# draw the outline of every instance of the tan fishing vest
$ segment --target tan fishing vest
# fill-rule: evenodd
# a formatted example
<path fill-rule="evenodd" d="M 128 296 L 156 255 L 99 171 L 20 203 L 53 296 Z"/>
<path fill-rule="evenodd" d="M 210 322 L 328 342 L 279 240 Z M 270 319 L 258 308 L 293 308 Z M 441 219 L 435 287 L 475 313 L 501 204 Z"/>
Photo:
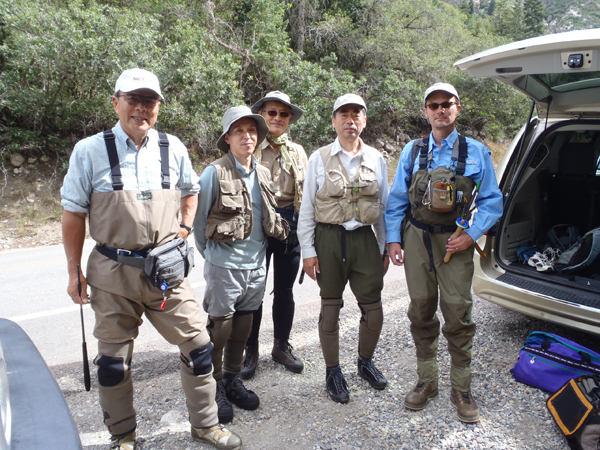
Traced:
<path fill-rule="evenodd" d="M 280 167 L 279 163 L 281 159 L 281 155 L 278 149 L 274 149 L 266 138 L 261 145 L 255 150 L 254 155 L 262 165 L 270 169 L 273 182 L 276 188 L 275 194 L 277 199 L 278 207 L 283 208 L 293 204 L 295 213 L 299 214 L 303 191 L 303 184 L 306 176 L 307 162 L 307 157 L 303 147 L 288 140 L 287 145 L 288 151 L 292 160 L 292 165 L 290 169 L 291 178 L 284 169 Z M 271 148 L 270 153 L 276 154 L 275 158 L 272 160 L 264 155 L 266 149 Z"/>
<path fill-rule="evenodd" d="M 235 158 L 229 153 L 211 164 L 217 169 L 218 188 L 216 198 L 207 218 L 206 239 L 223 242 L 241 240 L 248 238 L 253 229 L 252 197 L 236 167 Z M 286 239 L 289 232 L 289 225 L 275 210 L 277 204 L 268 169 L 258 164 L 256 170 L 261 191 L 262 209 L 262 224 L 265 235 L 282 240 Z"/>
<path fill-rule="evenodd" d="M 355 219 L 364 224 L 373 224 L 378 220 L 384 207 L 380 200 L 379 185 L 375 170 L 367 165 L 362 156 L 358 171 L 355 177 L 351 182 L 338 154 L 331 156 L 332 144 L 318 150 L 323 160 L 324 166 L 324 183 L 321 189 L 316 193 L 315 202 L 315 220 L 320 223 L 340 224 Z M 367 147 L 363 142 L 362 146 Z"/>

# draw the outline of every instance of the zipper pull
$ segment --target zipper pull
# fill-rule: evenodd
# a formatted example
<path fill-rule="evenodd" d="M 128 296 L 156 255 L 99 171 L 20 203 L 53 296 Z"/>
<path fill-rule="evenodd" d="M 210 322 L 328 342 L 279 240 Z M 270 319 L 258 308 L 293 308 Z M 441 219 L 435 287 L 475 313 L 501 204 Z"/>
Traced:
<path fill-rule="evenodd" d="M 530 364 L 534 364 L 536 356 L 535 358 L 535 356 L 530 360 Z"/>

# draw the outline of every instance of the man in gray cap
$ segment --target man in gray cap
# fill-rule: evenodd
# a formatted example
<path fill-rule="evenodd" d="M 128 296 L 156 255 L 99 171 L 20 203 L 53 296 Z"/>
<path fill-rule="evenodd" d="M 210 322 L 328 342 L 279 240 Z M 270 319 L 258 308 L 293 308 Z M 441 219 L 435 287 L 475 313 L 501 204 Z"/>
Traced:
<path fill-rule="evenodd" d="M 302 198 L 302 193 L 307 163 L 307 156 L 302 146 L 290 141 L 287 132 L 288 126 L 296 122 L 302 115 L 302 110 L 291 103 L 288 95 L 279 91 L 272 91 L 252 106 L 252 112 L 262 114 L 270 128 L 266 138 L 256 149 L 254 154 L 260 163 L 270 171 L 275 188 L 275 194 L 277 201 L 277 212 L 283 216 L 290 225 L 292 231 L 284 242 L 269 236 L 267 248 L 267 272 L 272 256 L 274 260 L 273 268 L 274 274 L 273 301 L 272 310 L 274 343 L 271 355 L 274 361 L 283 365 L 286 369 L 296 373 L 302 372 L 304 366 L 301 360 L 294 355 L 289 340 L 294 318 L 295 306 L 293 292 L 293 286 L 299 271 L 300 263 L 300 246 L 297 237 L 297 218 Z M 241 374 L 244 379 L 252 378 L 259 360 L 259 335 L 262 316 L 262 304 L 254 313 L 251 333 L 246 346 L 244 362 Z"/>
<path fill-rule="evenodd" d="M 418 383 L 405 397 L 404 406 L 412 410 L 422 410 L 438 393 L 438 376 L 437 353 L 440 324 L 437 313 L 439 291 L 440 307 L 445 321 L 442 331 L 448 342 L 448 349 L 451 356 L 451 400 L 461 421 L 470 423 L 479 421 L 479 411 L 471 392 L 471 359 L 475 324 L 471 316 L 472 307 L 471 288 L 473 273 L 473 245 L 496 221 L 502 215 L 502 195 L 498 188 L 490 151 L 481 143 L 457 134 L 455 122 L 461 108 L 459 96 L 455 88 L 448 83 L 436 83 L 424 93 L 424 113 L 433 130 L 428 136 L 409 143 L 402 152 L 390 194 L 386 216 L 386 226 L 390 257 L 394 265 L 404 266 L 411 301 L 408 312 L 416 348 Z M 473 197 L 478 188 L 475 204 L 478 210 L 469 229 L 457 232 L 457 222 L 467 226 L 471 216 Z"/>
<path fill-rule="evenodd" d="M 381 296 L 384 275 L 389 263 L 385 248 L 385 231 L 383 211 L 387 202 L 387 166 L 381 154 L 361 140 L 360 135 L 366 124 L 367 109 L 364 100 L 356 94 L 347 94 L 337 98 L 333 109 L 332 124 L 337 134 L 335 142 L 314 152 L 310 157 L 304 188 L 304 196 L 300 211 L 298 233 L 302 249 L 304 270 L 309 277 L 318 282 L 320 288 L 321 306 L 318 329 L 326 366 L 326 388 L 332 400 L 342 403 L 349 402 L 349 391 L 339 364 L 339 316 L 343 301 L 342 296 L 348 281 L 357 301 L 362 314 L 359 327 L 358 374 L 376 389 L 385 389 L 388 382 L 372 361 L 383 323 Z"/>
<path fill-rule="evenodd" d="M 251 329 L 254 311 L 261 305 L 265 290 L 266 276 L 266 236 L 285 240 L 289 231 L 289 224 L 275 211 L 276 201 L 269 171 L 258 163 L 253 154 L 257 145 L 263 141 L 269 130 L 263 116 L 254 113 L 246 106 L 229 108 L 222 120 L 223 132 L 216 144 L 226 155 L 213 163 L 204 170 L 200 178 L 201 194 L 194 224 L 197 248 L 205 259 L 204 274 L 206 285 L 203 306 L 208 315 L 209 322 L 207 328 L 214 346 L 212 350 L 213 375 L 217 383 L 216 399 L 220 423 L 227 423 L 233 419 L 233 409 L 231 403 L 246 410 L 255 410 L 259 405 L 259 398 L 255 393 L 245 388 L 240 377 L 244 348 Z"/>
<path fill-rule="evenodd" d="M 116 82 L 113 105 L 119 121 L 112 129 L 84 139 L 75 146 L 61 192 L 63 208 L 63 237 L 69 272 L 68 292 L 74 302 L 80 304 L 91 302 L 96 320 L 94 335 L 98 340 L 98 355 L 94 361 L 98 368 L 98 382 L 100 401 L 105 423 L 111 435 L 111 450 L 135 450 L 136 413 L 133 404 L 133 387 L 131 369 L 134 340 L 145 316 L 166 340 L 180 348 L 181 377 L 194 439 L 210 443 L 220 449 L 237 449 L 242 446 L 239 437 L 219 425 L 215 397 L 216 384 L 213 378 L 210 351 L 212 347 L 206 328 L 206 319 L 194 297 L 194 292 L 186 277 L 179 285 L 165 286 L 164 292 L 153 285 L 143 269 L 147 252 L 190 235 L 197 204 L 198 178 L 192 167 L 186 148 L 176 137 L 157 132 L 154 127 L 163 98 L 157 76 L 143 69 L 131 69 L 123 72 Z M 85 278 L 80 266 L 88 214 L 91 234 L 97 245 L 89 257 Z M 87 292 L 88 283 L 91 288 L 91 297 Z"/>

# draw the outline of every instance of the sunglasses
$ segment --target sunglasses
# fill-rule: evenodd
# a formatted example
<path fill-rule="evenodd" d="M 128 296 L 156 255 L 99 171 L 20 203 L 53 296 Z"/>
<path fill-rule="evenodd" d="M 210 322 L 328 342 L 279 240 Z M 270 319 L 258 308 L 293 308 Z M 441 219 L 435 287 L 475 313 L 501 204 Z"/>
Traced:
<path fill-rule="evenodd" d="M 432 111 L 436 111 L 440 106 L 444 109 L 448 109 L 452 107 L 453 105 L 457 105 L 457 102 L 449 101 L 445 101 L 447 102 L 437 103 L 433 103 L 427 104 L 427 107 Z"/>
<path fill-rule="evenodd" d="M 291 113 L 289 112 L 280 112 L 273 110 L 268 110 L 270 111 L 265 111 L 268 115 L 272 117 L 276 117 L 278 115 L 283 118 L 286 118 L 291 116 Z"/>
<path fill-rule="evenodd" d="M 134 94 L 125 94 L 119 96 L 124 98 L 126 102 L 133 106 L 137 106 L 141 103 L 149 109 L 154 109 L 157 105 L 161 103 L 161 100 L 156 98 L 143 96 Z"/>

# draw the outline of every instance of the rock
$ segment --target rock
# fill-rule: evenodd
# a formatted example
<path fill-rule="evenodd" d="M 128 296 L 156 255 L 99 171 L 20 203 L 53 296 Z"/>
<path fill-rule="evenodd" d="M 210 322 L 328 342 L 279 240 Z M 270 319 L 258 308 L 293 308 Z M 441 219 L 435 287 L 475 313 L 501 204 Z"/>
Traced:
<path fill-rule="evenodd" d="M 37 162 L 37 158 L 35 157 L 31 157 L 27 159 L 27 162 L 30 164 L 35 164 Z"/>
<path fill-rule="evenodd" d="M 20 173 L 19 168 L 15 168 L 14 171 L 15 174 L 19 174 Z"/>
<path fill-rule="evenodd" d="M 399 141 L 405 143 L 407 143 L 411 141 L 411 140 L 410 136 L 404 133 L 400 133 L 399 137 Z"/>
<path fill-rule="evenodd" d="M 390 156 L 387 151 L 384 150 L 382 153 L 384 159 L 389 159 L 390 157 Z"/>
<path fill-rule="evenodd" d="M 46 155 L 42 155 L 44 156 L 41 156 L 40 161 L 46 163 L 44 162 L 48 162 L 50 158 Z"/>
<path fill-rule="evenodd" d="M 375 147 L 380 148 L 384 148 L 385 144 L 385 142 L 380 138 L 378 139 L 377 139 L 375 143 Z"/>
<path fill-rule="evenodd" d="M 176 410 L 171 410 L 161 417 L 160 421 L 163 426 L 168 425 L 175 425 L 184 422 L 184 417 Z"/>
<path fill-rule="evenodd" d="M 385 144 L 385 150 L 391 155 L 393 155 L 399 151 L 399 147 L 389 142 Z"/>
<path fill-rule="evenodd" d="M 10 161 L 12 166 L 18 168 L 25 162 L 25 158 L 22 155 L 18 154 L 14 154 L 13 156 L 12 154 Z"/>

